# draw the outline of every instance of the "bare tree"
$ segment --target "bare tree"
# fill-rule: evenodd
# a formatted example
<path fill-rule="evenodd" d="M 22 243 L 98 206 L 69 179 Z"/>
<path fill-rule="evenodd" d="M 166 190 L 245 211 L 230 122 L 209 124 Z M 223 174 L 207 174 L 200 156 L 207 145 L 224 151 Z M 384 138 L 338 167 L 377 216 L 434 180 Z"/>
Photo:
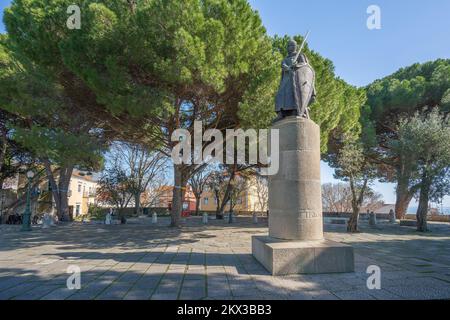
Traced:
<path fill-rule="evenodd" d="M 207 186 L 211 191 L 213 193 L 216 205 L 216 219 L 223 219 L 223 210 L 221 213 L 222 203 L 222 199 L 224 198 L 224 194 L 227 186 L 227 179 L 224 173 L 221 171 L 216 170 L 211 172 L 207 181 Z"/>
<path fill-rule="evenodd" d="M 133 194 L 134 214 L 141 214 L 141 195 L 151 197 L 144 202 L 150 202 L 155 201 L 155 197 L 152 197 L 152 191 L 157 190 L 165 179 L 166 172 L 168 165 L 168 160 L 166 156 L 159 152 L 152 150 L 140 145 L 123 142 L 116 142 L 113 146 L 112 151 L 118 164 L 126 175 L 128 182 L 129 192 Z"/>
<path fill-rule="evenodd" d="M 352 212 L 352 195 L 350 185 L 345 183 L 326 183 L 322 185 L 322 202 L 323 210 L 329 212 Z"/>
<path fill-rule="evenodd" d="M 207 166 L 205 166 L 200 170 L 199 170 L 190 177 L 188 181 L 192 189 L 192 191 L 196 199 L 196 215 L 198 215 L 201 198 L 201 196 L 208 184 L 208 180 L 210 177 L 211 172 L 209 171 Z"/>
<path fill-rule="evenodd" d="M 168 184 L 168 181 L 165 176 L 159 176 L 157 177 L 151 181 L 148 187 L 142 195 L 141 198 L 141 206 L 144 207 L 151 207 L 156 206 L 159 201 L 161 197 L 165 192 L 164 186 Z"/>
<path fill-rule="evenodd" d="M 233 165 L 225 165 L 221 164 L 211 170 L 207 183 L 208 188 L 213 192 L 216 203 L 216 218 L 222 220 L 226 205 L 230 205 L 230 209 L 233 209 L 236 205 L 237 200 L 244 188 L 248 186 L 247 180 L 249 175 L 251 174 L 250 170 L 252 166 L 232 164 Z"/>
<path fill-rule="evenodd" d="M 251 186 L 255 189 L 257 198 L 257 208 L 255 208 L 261 212 L 267 211 L 268 207 L 268 177 L 260 174 L 256 171 L 252 179 L 249 179 Z"/>
<path fill-rule="evenodd" d="M 372 188 L 368 187 L 368 189 L 364 197 L 363 204 L 363 206 L 365 206 L 367 210 L 371 211 L 375 211 L 380 208 L 384 205 L 384 201 L 382 199 L 382 195 L 378 192 L 374 191 Z"/>
<path fill-rule="evenodd" d="M 228 200 L 229 205 L 230 213 L 233 212 L 234 209 L 238 203 L 238 201 L 241 197 L 243 192 L 248 186 L 247 176 L 238 174 L 234 178 L 230 183 L 231 186 L 229 195 Z"/>

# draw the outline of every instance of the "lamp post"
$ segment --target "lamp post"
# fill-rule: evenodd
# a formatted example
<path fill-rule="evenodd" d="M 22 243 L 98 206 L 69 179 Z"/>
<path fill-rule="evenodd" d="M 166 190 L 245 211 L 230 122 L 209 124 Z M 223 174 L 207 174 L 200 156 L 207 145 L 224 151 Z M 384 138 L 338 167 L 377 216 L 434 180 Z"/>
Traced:
<path fill-rule="evenodd" d="M 31 182 L 34 176 L 34 172 L 30 170 L 26 174 L 26 175 L 28 179 L 27 191 L 26 206 L 25 211 L 23 215 L 22 227 L 22 231 L 31 231 L 31 210 L 30 206 L 31 198 L 30 192 L 31 194 Z"/>

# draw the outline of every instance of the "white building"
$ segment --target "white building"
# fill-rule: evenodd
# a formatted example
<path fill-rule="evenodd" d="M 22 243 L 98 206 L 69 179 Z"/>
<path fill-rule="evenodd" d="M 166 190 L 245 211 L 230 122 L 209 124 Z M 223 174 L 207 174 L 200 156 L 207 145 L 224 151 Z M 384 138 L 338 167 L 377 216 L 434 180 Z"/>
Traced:
<path fill-rule="evenodd" d="M 69 212 L 71 212 L 74 217 L 81 215 L 87 214 L 89 205 L 95 204 L 95 199 L 97 187 L 97 182 L 93 179 L 91 175 L 84 175 L 79 170 L 74 170 L 70 181 L 68 197 Z"/>

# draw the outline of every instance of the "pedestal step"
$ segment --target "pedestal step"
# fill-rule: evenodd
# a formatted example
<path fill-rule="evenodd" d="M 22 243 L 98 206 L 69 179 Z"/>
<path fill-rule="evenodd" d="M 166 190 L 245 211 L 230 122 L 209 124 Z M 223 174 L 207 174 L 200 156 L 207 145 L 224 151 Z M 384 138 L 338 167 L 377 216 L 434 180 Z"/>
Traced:
<path fill-rule="evenodd" d="M 277 239 L 267 236 L 252 236 L 252 253 L 255 258 L 273 275 L 302 274 L 333 273 L 337 273 L 354 272 L 354 254 L 351 246 L 328 240 L 304 241 L 290 241 Z"/>

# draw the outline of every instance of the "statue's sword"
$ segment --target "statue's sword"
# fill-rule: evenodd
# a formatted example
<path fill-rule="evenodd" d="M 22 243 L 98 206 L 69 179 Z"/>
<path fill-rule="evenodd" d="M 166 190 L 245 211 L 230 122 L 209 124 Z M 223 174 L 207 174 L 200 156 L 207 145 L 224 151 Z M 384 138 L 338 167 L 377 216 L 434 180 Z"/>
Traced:
<path fill-rule="evenodd" d="M 306 34 L 300 47 L 293 61 L 293 65 L 294 67 L 297 62 L 298 58 L 302 50 L 303 49 L 310 32 L 309 29 L 307 33 L 308 34 Z M 306 116 L 307 119 L 309 119 L 309 113 L 308 108 L 306 105 L 305 108 L 304 112 Z M 298 110 L 298 113 L 299 117 L 302 113 L 303 114 L 302 110 Z"/>
<path fill-rule="evenodd" d="M 309 35 L 310 31 L 308 30 L 307 34 L 306 34 L 300 47 L 293 61 L 294 65 L 296 63 L 299 56 L 304 46 Z"/>

